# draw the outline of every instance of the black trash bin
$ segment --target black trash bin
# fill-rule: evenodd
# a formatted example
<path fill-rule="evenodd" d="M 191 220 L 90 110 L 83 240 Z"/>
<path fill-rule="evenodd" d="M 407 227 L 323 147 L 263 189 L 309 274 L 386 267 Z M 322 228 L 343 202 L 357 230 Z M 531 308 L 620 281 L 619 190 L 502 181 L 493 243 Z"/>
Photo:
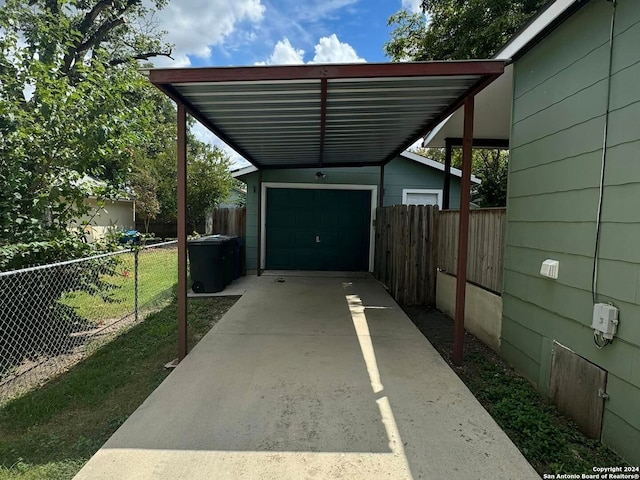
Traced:
<path fill-rule="evenodd" d="M 235 252 L 236 252 L 234 268 L 234 279 L 240 278 L 242 275 L 243 267 L 242 269 L 243 263 L 243 257 L 242 253 L 244 244 L 244 239 L 241 237 L 236 237 L 236 243 Z"/>
<path fill-rule="evenodd" d="M 232 276 L 232 266 L 233 258 L 232 260 L 233 251 L 231 247 L 230 240 L 231 237 L 224 235 L 217 234 L 207 237 L 202 237 L 207 239 L 211 243 L 218 244 L 221 251 L 219 257 L 219 262 L 216 266 L 216 269 L 220 271 L 221 279 L 223 286 L 223 288 L 230 284 L 233 279 Z"/>
<path fill-rule="evenodd" d="M 192 289 L 194 293 L 213 293 L 222 291 L 229 282 L 226 282 L 230 261 L 228 251 L 228 241 L 225 237 L 217 236 L 211 236 L 190 240 L 188 242 L 188 250 L 190 267 L 191 283 Z"/>
<path fill-rule="evenodd" d="M 240 239 L 239 237 L 216 234 L 209 238 L 217 238 L 223 241 L 224 256 L 223 265 L 223 279 L 225 286 L 228 285 L 239 277 L 241 272 L 241 258 Z"/>
<path fill-rule="evenodd" d="M 228 251 L 230 252 L 231 270 L 231 281 L 238 279 L 241 275 L 241 238 L 234 236 L 227 237 L 229 242 L 228 247 Z"/>

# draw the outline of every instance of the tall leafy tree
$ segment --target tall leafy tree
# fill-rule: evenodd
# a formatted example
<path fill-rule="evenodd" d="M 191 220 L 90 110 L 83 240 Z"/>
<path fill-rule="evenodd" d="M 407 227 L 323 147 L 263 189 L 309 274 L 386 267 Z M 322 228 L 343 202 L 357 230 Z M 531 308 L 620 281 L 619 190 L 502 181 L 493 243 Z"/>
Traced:
<path fill-rule="evenodd" d="M 143 4 L 142 0 L 7 0 L 0 10 L 0 244 L 64 237 L 68 234 L 67 227 L 86 212 L 84 177 L 89 175 L 106 180 L 115 186 L 124 182 L 136 153 L 155 137 L 155 127 L 152 118 L 154 103 L 154 91 L 137 71 L 137 60 L 170 53 L 169 47 L 161 42 L 160 35 L 147 20 L 154 9 L 163 7 L 167 0 L 157 0 Z"/>
<path fill-rule="evenodd" d="M 188 137 L 187 166 L 187 221 L 192 225 L 196 225 L 203 221 L 207 212 L 214 208 L 229 195 L 233 182 L 229 169 L 230 160 L 227 154 L 217 146 L 212 146 L 199 141 L 189 132 Z M 157 196 L 160 206 L 159 217 L 165 220 L 174 221 L 177 217 L 176 197 L 177 193 L 176 176 L 176 151 L 175 140 L 157 155 L 147 157 L 142 168 L 148 171 L 157 181 Z"/>
<path fill-rule="evenodd" d="M 163 32 L 157 30 L 153 17 L 155 11 L 164 8 L 169 0 L 28 0 L 7 0 L 5 8 L 13 15 L 14 22 L 30 46 L 37 48 L 43 62 L 57 65 L 59 74 L 74 76 L 79 68 L 98 52 L 102 52 L 103 56 L 100 60 L 110 66 L 115 66 L 127 63 L 131 60 L 147 60 L 155 56 L 171 56 L 171 45 L 162 42 Z M 42 27 L 58 30 L 57 41 L 42 44 Z M 66 35 L 61 26 L 67 29 Z"/>
<path fill-rule="evenodd" d="M 187 221 L 194 225 L 204 220 L 206 214 L 218 205 L 223 199 L 228 197 L 232 184 L 232 179 L 229 168 L 230 164 L 228 156 L 220 148 L 199 142 L 191 144 L 192 156 L 187 163 L 187 194 L 188 198 L 187 209 Z"/>
<path fill-rule="evenodd" d="M 421 5 L 423 13 L 411 13 L 406 10 L 402 10 L 390 17 L 388 24 L 394 28 L 391 34 L 391 38 L 384 46 L 385 53 L 394 61 L 409 60 L 423 61 L 428 60 L 454 60 L 476 58 L 491 58 L 531 17 L 537 13 L 548 0 L 423 0 Z"/>
<path fill-rule="evenodd" d="M 478 176 L 482 179 L 482 183 L 477 188 L 475 199 L 482 207 L 502 207 L 506 206 L 507 192 L 508 164 L 508 152 L 503 150 L 495 150 L 483 149 L 478 151 L 475 157 L 479 159 Z"/>
<path fill-rule="evenodd" d="M 157 190 L 158 186 L 155 178 L 149 170 L 136 169 L 131 178 L 131 186 L 135 193 L 135 203 L 136 217 L 141 217 L 144 222 L 145 233 L 148 233 L 150 221 L 155 219 L 160 211 L 160 204 L 157 195 Z"/>

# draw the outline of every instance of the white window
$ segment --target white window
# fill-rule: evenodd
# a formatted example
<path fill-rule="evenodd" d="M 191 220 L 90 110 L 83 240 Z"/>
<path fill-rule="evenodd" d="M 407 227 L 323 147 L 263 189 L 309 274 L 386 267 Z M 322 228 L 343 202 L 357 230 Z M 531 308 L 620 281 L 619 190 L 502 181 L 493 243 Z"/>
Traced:
<path fill-rule="evenodd" d="M 402 200 L 404 205 L 436 205 L 440 208 L 442 208 L 442 190 L 428 189 L 403 189 Z"/>

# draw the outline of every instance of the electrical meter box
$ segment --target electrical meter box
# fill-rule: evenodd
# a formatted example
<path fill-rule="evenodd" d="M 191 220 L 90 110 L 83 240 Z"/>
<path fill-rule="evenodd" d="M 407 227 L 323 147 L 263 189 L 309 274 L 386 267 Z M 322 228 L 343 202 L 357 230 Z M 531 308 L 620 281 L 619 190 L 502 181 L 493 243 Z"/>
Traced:
<path fill-rule="evenodd" d="M 611 340 L 616 332 L 618 321 L 618 316 L 619 310 L 613 305 L 602 303 L 596 303 L 594 307 L 592 326 L 593 329 L 601 333 L 604 338 Z"/>

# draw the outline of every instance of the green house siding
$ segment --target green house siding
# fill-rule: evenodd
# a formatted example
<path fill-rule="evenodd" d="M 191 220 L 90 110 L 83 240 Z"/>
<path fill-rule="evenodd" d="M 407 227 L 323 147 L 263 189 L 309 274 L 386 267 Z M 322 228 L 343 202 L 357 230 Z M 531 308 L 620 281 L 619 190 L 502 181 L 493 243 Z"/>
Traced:
<path fill-rule="evenodd" d="M 403 189 L 433 189 L 440 190 L 443 188 L 444 176 L 442 172 L 403 158 L 397 158 L 385 167 L 384 181 L 385 185 L 384 206 L 402 204 L 402 193 Z M 460 193 L 460 182 L 458 177 L 452 177 L 451 186 L 450 207 L 455 209 L 459 207 Z"/>
<path fill-rule="evenodd" d="M 385 166 L 384 179 L 384 206 L 402 204 L 402 189 L 435 189 L 439 190 L 443 189 L 444 176 L 443 172 L 402 157 L 398 157 Z M 258 197 L 260 193 L 258 186 L 258 173 L 254 172 L 239 178 L 247 184 L 247 203 L 246 265 L 248 270 L 256 270 L 258 265 L 257 250 L 258 208 Z M 379 185 L 380 171 L 379 167 L 323 168 L 322 172 L 327 176 L 320 182 L 325 185 L 341 184 L 362 185 Z M 262 182 L 285 183 L 319 183 L 315 176 L 316 170 L 310 169 L 263 170 Z M 452 177 L 450 204 L 451 208 L 459 208 L 459 202 L 460 180 L 456 177 Z"/>
<path fill-rule="evenodd" d="M 611 397 L 605 404 L 602 439 L 633 463 L 640 462 L 640 355 L 640 133 L 640 3 L 636 0 L 619 0 L 614 35 L 607 156 L 599 257 L 598 302 L 613 302 L 620 310 L 620 324 L 615 342 L 600 351 L 594 346 L 591 325 L 593 306 L 591 288 L 606 103 L 608 92 L 609 33 L 612 5 L 607 1 L 591 0 L 515 63 L 508 201 L 506 253 L 503 301 L 502 354 L 548 394 L 553 340 L 561 343 L 609 372 L 607 390 Z M 560 261 L 559 279 L 552 280 L 539 276 L 540 265 L 547 257 Z"/>

